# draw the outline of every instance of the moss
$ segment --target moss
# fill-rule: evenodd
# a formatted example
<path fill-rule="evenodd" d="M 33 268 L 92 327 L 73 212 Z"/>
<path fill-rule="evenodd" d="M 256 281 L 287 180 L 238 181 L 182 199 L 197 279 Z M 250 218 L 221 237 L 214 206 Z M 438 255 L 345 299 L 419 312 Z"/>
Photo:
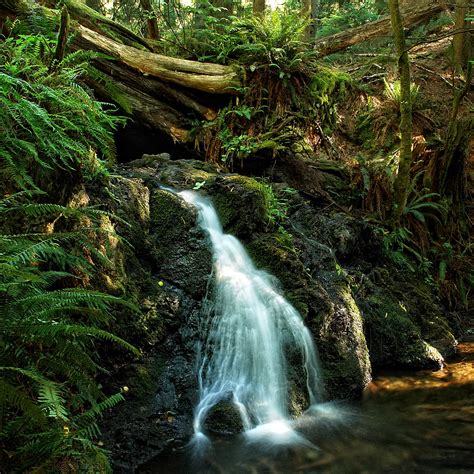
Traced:
<path fill-rule="evenodd" d="M 403 303 L 394 299 L 387 292 L 379 291 L 360 302 L 363 309 L 368 344 L 372 362 L 376 366 L 404 366 L 414 368 L 437 368 L 442 361 L 440 354 L 432 347 L 423 340 L 420 329 Z"/>
<path fill-rule="evenodd" d="M 164 362 L 161 357 L 155 356 L 150 358 L 143 363 L 137 364 L 133 367 L 133 371 L 130 375 L 128 382 L 125 380 L 126 385 L 129 389 L 129 393 L 132 398 L 134 403 L 141 405 L 144 403 L 148 403 L 152 400 L 158 389 L 157 383 L 165 367 Z"/>
<path fill-rule="evenodd" d="M 212 432 L 220 434 L 235 434 L 243 431 L 243 426 L 239 411 L 235 405 L 228 401 L 221 401 L 213 407 L 205 421 L 205 425 L 206 429 Z"/>
<path fill-rule="evenodd" d="M 307 306 L 300 298 L 301 294 L 298 290 L 306 286 L 304 280 L 305 268 L 298 258 L 290 235 L 277 232 L 271 234 L 262 234 L 247 245 L 247 249 L 250 255 L 257 266 L 266 270 L 273 275 L 277 277 L 284 287 L 288 289 L 295 288 L 293 291 L 289 290 L 286 295 L 289 300 L 298 310 L 303 310 L 302 315 L 307 314 Z"/>
<path fill-rule="evenodd" d="M 327 394 L 332 398 L 351 398 L 360 394 L 370 380 L 371 366 L 363 328 L 363 322 L 360 310 L 354 299 L 347 280 L 344 275 L 334 272 L 327 272 L 324 274 L 325 286 L 332 301 L 332 308 L 322 319 L 319 325 L 318 340 L 318 345 L 321 355 L 323 370 L 323 375 L 327 388 Z"/>
<path fill-rule="evenodd" d="M 322 101 L 327 100 L 326 97 L 335 97 L 339 99 L 343 99 L 352 81 L 351 76 L 343 71 L 326 67 L 320 67 L 317 74 L 312 77 L 312 81 L 310 87 L 310 91 L 313 96 L 318 98 Z"/>
<path fill-rule="evenodd" d="M 309 92 L 312 102 L 317 109 L 320 121 L 329 134 L 336 125 L 337 116 L 336 107 L 338 102 L 345 98 L 347 92 L 352 82 L 350 75 L 341 71 L 335 69 L 324 67 L 320 67 L 318 73 L 313 76 L 309 88 Z"/>
<path fill-rule="evenodd" d="M 174 194 L 168 191 L 157 189 L 152 192 L 150 199 L 150 224 L 151 230 L 157 241 L 153 248 L 154 256 L 165 255 L 168 251 L 168 247 L 177 243 L 185 239 L 187 231 L 195 225 L 195 212 Z"/>
<path fill-rule="evenodd" d="M 263 230 L 268 220 L 267 216 L 266 197 L 262 191 L 261 184 L 252 178 L 236 175 L 231 175 L 218 178 L 211 189 L 213 197 L 213 202 L 219 216 L 222 225 L 226 232 L 239 236 L 249 236 L 256 231 Z"/>

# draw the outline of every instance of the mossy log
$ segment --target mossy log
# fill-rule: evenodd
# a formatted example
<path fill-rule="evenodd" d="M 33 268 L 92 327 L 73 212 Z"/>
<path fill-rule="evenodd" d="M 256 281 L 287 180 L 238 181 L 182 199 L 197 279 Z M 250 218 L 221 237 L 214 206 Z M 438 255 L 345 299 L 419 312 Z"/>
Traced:
<path fill-rule="evenodd" d="M 237 71 L 232 67 L 168 57 L 142 50 L 119 43 L 79 24 L 75 30 L 79 37 L 75 42 L 85 49 L 95 49 L 111 56 L 142 74 L 156 77 L 165 81 L 175 83 L 192 89 L 215 94 L 235 93 L 235 89 L 241 85 Z"/>
<path fill-rule="evenodd" d="M 337 34 L 325 37 L 320 39 L 315 42 L 315 48 L 317 51 L 317 56 L 321 58 L 346 49 L 351 46 L 376 38 L 391 35 L 391 27 L 390 16 L 386 16 L 378 20 L 353 28 L 344 31 Z M 404 11 L 402 14 L 404 28 L 412 28 L 428 20 L 446 9 L 445 3 L 435 0 L 428 5 L 421 7 L 415 7 Z"/>

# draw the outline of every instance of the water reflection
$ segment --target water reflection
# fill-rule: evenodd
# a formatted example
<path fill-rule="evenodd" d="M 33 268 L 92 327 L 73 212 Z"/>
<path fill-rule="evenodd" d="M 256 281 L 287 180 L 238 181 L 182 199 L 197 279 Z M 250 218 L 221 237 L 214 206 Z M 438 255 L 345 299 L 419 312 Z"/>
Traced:
<path fill-rule="evenodd" d="M 143 473 L 223 473 L 227 474 L 240 473 L 378 473 L 382 472 L 433 473 L 474 473 L 474 342 L 460 344 L 458 359 L 450 363 L 442 370 L 434 373 L 393 374 L 377 377 L 370 386 L 363 401 L 354 405 L 335 403 L 321 404 L 313 407 L 302 417 L 294 421 L 293 428 L 313 443 L 315 447 L 280 446 L 278 450 L 269 451 L 255 443 L 249 444 L 240 437 L 226 437 L 213 440 L 213 447 L 206 457 L 198 463 L 192 461 L 185 449 L 167 453 L 139 469 Z"/>

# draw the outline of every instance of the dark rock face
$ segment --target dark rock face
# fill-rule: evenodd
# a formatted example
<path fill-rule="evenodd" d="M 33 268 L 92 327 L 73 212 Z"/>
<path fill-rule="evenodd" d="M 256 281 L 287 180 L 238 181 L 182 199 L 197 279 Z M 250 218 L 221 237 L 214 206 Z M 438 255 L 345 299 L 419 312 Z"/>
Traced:
<path fill-rule="evenodd" d="M 207 236 L 197 228 L 195 210 L 174 194 L 160 185 L 181 189 L 199 188 L 212 198 L 225 230 L 241 239 L 257 266 L 276 276 L 286 297 L 301 314 L 317 342 L 325 383 L 325 398 L 332 399 L 359 397 L 371 378 L 371 367 L 392 366 L 414 368 L 437 368 L 456 345 L 442 310 L 427 288 L 415 281 L 415 277 L 400 274 L 383 259 L 380 242 L 370 226 L 336 208 L 327 207 L 304 192 L 288 191 L 287 183 L 271 185 L 277 201 L 285 203 L 286 210 L 278 222 L 271 218 L 272 211 L 267 189 L 253 179 L 237 175 L 222 175 L 209 164 L 188 160 L 172 161 L 164 155 L 147 155 L 121 168 L 106 190 L 99 191 L 93 199 L 124 220 L 115 224 L 116 230 L 127 242 L 113 242 L 113 269 L 104 272 L 102 286 L 133 301 L 141 308 L 141 315 L 123 310 L 115 316 L 114 331 L 141 348 L 145 355 L 141 361 L 114 356 L 115 369 L 107 385 L 117 390 L 127 385 L 127 403 L 118 406 L 103 422 L 105 448 L 111 450 L 115 472 L 129 472 L 163 450 L 184 445 L 192 433 L 192 418 L 198 395 L 195 354 L 199 333 L 199 316 L 212 268 L 212 259 Z M 243 428 L 233 404 L 223 402 L 214 408 L 206 421 L 207 430 L 217 433 L 237 433 Z M 290 373 L 289 388 L 291 414 L 297 415 L 307 408 L 308 398 L 299 360 L 294 360 L 289 348 Z"/>

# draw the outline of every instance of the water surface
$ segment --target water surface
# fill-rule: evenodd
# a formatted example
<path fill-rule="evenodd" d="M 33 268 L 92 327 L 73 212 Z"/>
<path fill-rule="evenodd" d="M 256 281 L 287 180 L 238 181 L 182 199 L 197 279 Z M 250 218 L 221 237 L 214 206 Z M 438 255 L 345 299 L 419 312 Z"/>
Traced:
<path fill-rule="evenodd" d="M 435 372 L 421 372 L 414 374 L 394 374 L 380 375 L 369 386 L 364 400 L 356 404 L 329 403 L 317 406 L 313 415 L 294 421 L 294 428 L 318 448 L 302 447 L 269 446 L 250 444 L 241 436 L 212 438 L 212 449 L 200 460 L 193 459 L 191 452 L 185 448 L 166 453 L 141 468 L 138 472 L 145 473 L 193 474 L 214 473 L 230 474 L 237 473 L 387 473 L 474 473 L 474 342 L 466 342 L 459 345 L 459 355 L 442 370 Z"/>

